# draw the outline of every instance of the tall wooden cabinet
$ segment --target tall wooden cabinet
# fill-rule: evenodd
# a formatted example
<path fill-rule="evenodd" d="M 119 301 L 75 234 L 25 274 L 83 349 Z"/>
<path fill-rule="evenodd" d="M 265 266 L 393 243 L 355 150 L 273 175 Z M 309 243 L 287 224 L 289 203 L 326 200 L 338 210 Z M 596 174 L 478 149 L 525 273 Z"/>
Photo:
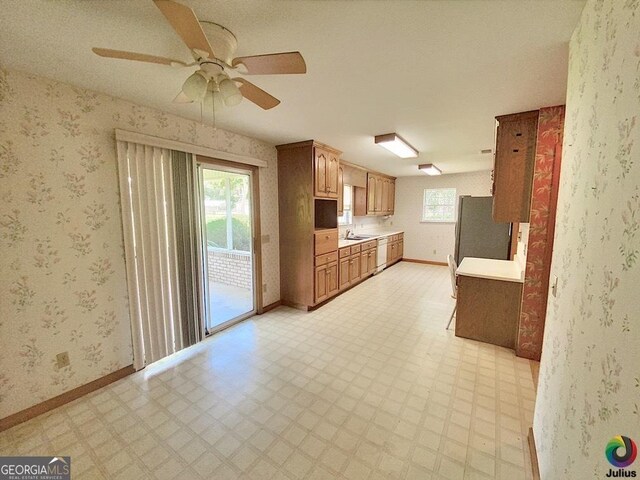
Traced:
<path fill-rule="evenodd" d="M 338 231 L 337 226 L 340 159 L 341 152 L 319 142 L 309 141 L 277 146 L 278 156 L 278 168 L 281 298 L 284 304 L 307 310 L 338 293 Z"/>
<path fill-rule="evenodd" d="M 495 117 L 498 123 L 496 141 L 496 147 L 493 180 L 493 218 L 495 222 L 500 223 L 520 222 L 529 223 L 531 196 L 536 150 L 536 142 L 539 111 L 533 111 Z"/>
<path fill-rule="evenodd" d="M 339 166 L 338 171 L 338 214 L 339 216 L 343 215 L 344 211 L 344 170 L 342 166 Z"/>

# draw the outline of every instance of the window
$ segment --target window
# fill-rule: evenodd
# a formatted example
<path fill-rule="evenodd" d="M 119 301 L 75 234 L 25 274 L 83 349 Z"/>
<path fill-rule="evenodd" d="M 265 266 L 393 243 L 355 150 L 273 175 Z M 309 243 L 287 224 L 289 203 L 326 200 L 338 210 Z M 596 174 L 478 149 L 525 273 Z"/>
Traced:
<path fill-rule="evenodd" d="M 352 195 L 353 189 L 351 185 L 345 184 L 343 191 L 343 215 L 338 217 L 338 225 L 350 225 L 353 223 L 352 200 Z"/>
<path fill-rule="evenodd" d="M 441 189 L 424 189 L 422 220 L 424 222 L 455 222 L 456 218 L 456 188 L 443 188 Z"/>

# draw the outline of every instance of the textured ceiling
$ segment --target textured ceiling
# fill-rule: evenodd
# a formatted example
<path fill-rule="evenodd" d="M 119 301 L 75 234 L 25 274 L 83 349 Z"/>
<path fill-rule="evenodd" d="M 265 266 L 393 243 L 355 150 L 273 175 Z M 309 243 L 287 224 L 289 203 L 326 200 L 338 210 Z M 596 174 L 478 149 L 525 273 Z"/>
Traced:
<path fill-rule="evenodd" d="M 252 81 L 283 101 L 281 105 L 267 112 L 246 101 L 217 115 L 220 127 L 278 144 L 313 138 L 344 151 L 344 159 L 397 176 L 418 174 L 417 163 L 434 163 L 446 173 L 490 169 L 493 157 L 478 152 L 494 144 L 494 116 L 565 103 L 568 42 L 585 2 L 577 0 L 523 0 L 357 1 L 181 0 L 193 8 L 200 19 L 221 23 L 236 34 L 239 44 L 237 56 L 295 50 L 303 52 L 309 72 L 305 75 L 251 77 Z M 191 70 L 101 58 L 90 52 L 94 46 L 148 53 L 190 61 L 189 52 L 151 0 L 3 0 L 0 22 L 0 65 L 34 73 L 106 93 L 186 117 L 201 119 L 199 107 L 171 104 Z M 373 135 L 396 131 L 421 151 L 419 159 L 400 159 L 373 144 Z"/>

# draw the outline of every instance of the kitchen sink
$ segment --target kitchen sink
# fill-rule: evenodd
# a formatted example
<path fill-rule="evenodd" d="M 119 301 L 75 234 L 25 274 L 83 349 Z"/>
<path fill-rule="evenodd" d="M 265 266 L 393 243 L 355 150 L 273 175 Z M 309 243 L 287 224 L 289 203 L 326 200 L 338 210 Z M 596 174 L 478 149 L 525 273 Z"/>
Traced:
<path fill-rule="evenodd" d="M 377 235 L 357 235 L 353 236 L 350 236 L 346 239 L 349 240 L 366 240 L 375 237 L 377 237 Z"/>

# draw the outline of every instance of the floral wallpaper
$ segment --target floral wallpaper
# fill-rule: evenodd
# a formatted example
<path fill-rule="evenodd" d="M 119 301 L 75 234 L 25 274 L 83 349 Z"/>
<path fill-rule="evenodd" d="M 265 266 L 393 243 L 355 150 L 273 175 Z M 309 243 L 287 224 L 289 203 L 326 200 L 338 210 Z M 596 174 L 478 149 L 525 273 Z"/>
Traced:
<path fill-rule="evenodd" d="M 554 171 L 560 167 L 561 155 L 556 158 L 556 151 L 560 152 L 562 143 L 565 112 L 564 105 L 540 109 L 538 121 L 537 143 L 532 190 L 531 211 L 528 240 L 528 249 L 526 257 L 526 271 L 516 349 L 516 355 L 540 361 L 546 312 L 550 261 L 549 251 L 554 246 L 549 240 L 551 205 L 552 187 L 558 183 L 558 178 L 554 178 Z"/>
<path fill-rule="evenodd" d="M 262 234 L 271 238 L 263 247 L 263 282 L 268 286 L 263 303 L 268 304 L 279 300 L 279 271 L 276 152 L 274 147 L 262 142 L 105 95 L 19 72 L 0 69 L 0 277 L 0 419 L 133 363 L 119 200 L 115 136 L 114 129 L 119 128 L 210 147 L 266 160 L 270 165 L 260 171 L 261 217 Z M 70 366 L 57 369 L 55 355 L 69 351 Z"/>
<path fill-rule="evenodd" d="M 624 435 L 640 442 L 640 294 L 640 21 L 640 2 L 636 0 L 588 0 L 571 42 L 565 134 L 552 266 L 552 273 L 559 276 L 557 297 L 549 296 L 534 424 L 542 480 L 604 478 L 610 467 L 604 455 L 606 444 L 614 435 Z"/>

